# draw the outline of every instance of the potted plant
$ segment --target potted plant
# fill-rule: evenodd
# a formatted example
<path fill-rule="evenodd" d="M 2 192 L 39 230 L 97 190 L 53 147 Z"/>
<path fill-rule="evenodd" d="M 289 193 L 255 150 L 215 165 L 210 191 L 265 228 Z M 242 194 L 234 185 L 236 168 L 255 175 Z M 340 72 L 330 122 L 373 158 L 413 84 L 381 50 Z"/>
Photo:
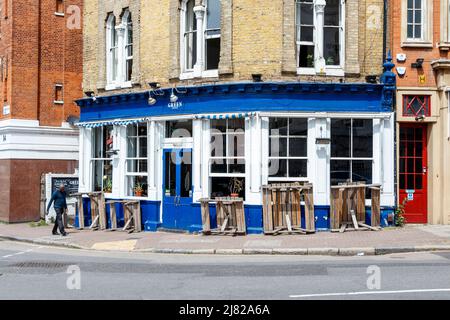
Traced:
<path fill-rule="evenodd" d="M 142 184 L 138 183 L 137 182 L 134 188 L 134 192 L 135 196 L 140 197 L 142 196 L 144 190 Z"/>
<path fill-rule="evenodd" d="M 112 191 L 112 180 L 106 176 L 103 177 L 104 181 L 103 188 L 103 192 L 107 193 L 111 193 Z"/>
<path fill-rule="evenodd" d="M 232 177 L 229 184 L 230 196 L 233 197 L 239 197 L 239 193 L 243 190 L 243 186 L 244 182 L 243 179 L 235 177 Z"/>

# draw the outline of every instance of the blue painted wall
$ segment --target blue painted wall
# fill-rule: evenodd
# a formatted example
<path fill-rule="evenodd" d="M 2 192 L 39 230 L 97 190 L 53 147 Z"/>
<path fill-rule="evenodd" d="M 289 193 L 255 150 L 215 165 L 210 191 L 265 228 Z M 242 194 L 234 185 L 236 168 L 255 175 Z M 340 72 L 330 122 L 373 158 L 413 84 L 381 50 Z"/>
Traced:
<path fill-rule="evenodd" d="M 143 230 L 148 231 L 156 231 L 162 225 L 159 221 L 160 211 L 160 201 L 153 201 L 141 200 L 142 224 Z M 181 229 L 192 233 L 202 231 L 201 208 L 199 203 L 193 203 L 178 222 Z M 258 205 L 245 205 L 244 209 L 245 213 L 247 230 L 247 234 L 259 234 L 263 233 L 263 219 L 262 206 Z M 315 223 L 317 231 L 327 231 L 330 227 L 330 206 L 315 206 Z M 392 219 L 390 222 L 389 215 L 394 215 L 394 208 L 381 207 L 381 226 L 385 227 L 392 224 Z M 91 223 L 90 203 L 89 199 L 84 198 L 85 226 L 88 227 Z M 121 204 L 116 204 L 117 219 L 118 227 L 124 227 L 124 218 Z M 210 204 L 210 214 L 211 228 L 217 228 L 215 204 Z M 370 207 L 366 207 L 366 224 L 370 224 L 371 212 Z M 108 228 L 111 226 L 109 211 L 109 206 L 107 206 Z M 304 208 L 302 205 L 302 227 L 305 227 L 304 214 Z M 78 212 L 75 221 L 75 226 L 79 227 Z"/>

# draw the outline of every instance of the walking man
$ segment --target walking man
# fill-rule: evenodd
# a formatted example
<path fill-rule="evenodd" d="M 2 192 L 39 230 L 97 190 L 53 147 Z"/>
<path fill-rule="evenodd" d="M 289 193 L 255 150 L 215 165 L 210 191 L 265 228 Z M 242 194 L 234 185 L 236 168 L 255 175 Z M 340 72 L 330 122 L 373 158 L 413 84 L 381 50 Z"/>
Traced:
<path fill-rule="evenodd" d="M 61 184 L 58 190 L 53 193 L 47 208 L 47 215 L 49 211 L 53 202 L 54 202 L 54 207 L 56 214 L 55 224 L 53 228 L 52 235 L 58 235 L 57 230 L 59 227 L 60 234 L 65 237 L 67 234 L 64 229 L 63 219 L 63 215 L 67 207 L 66 198 L 66 194 L 64 184 Z"/>

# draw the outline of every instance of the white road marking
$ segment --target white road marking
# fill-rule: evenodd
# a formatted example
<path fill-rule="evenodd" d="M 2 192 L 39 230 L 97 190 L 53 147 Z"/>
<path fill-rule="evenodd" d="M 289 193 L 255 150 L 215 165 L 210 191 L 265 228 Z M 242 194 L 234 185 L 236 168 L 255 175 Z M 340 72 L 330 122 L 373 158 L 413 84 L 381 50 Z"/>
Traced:
<path fill-rule="evenodd" d="M 420 289 L 402 290 L 380 291 L 369 291 L 349 292 L 333 293 L 313 294 L 295 295 L 291 295 L 288 297 L 293 298 L 302 298 L 317 297 L 336 296 L 340 296 L 363 295 L 367 295 L 386 294 L 409 293 L 417 293 L 440 292 L 450 292 L 450 288 L 443 288 L 439 289 Z"/>
<path fill-rule="evenodd" d="M 1 258 L 9 258 L 15 256 L 20 255 L 31 252 L 35 249 L 29 248 L 31 249 L 23 250 L 25 251 L 20 251 L 15 253 L 2 256 Z M 39 248 L 41 248 L 40 246 Z"/>

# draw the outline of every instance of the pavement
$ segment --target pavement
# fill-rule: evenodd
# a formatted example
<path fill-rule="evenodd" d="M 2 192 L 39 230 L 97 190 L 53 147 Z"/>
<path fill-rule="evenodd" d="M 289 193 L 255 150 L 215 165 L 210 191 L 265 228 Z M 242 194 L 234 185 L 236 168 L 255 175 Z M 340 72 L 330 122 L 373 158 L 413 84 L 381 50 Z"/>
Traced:
<path fill-rule="evenodd" d="M 215 314 L 229 317 L 223 308 L 231 303 L 227 300 L 238 300 L 240 305 L 249 305 L 244 300 L 256 300 L 365 299 L 387 300 L 450 299 L 450 252 L 421 252 L 366 256 L 259 255 L 166 254 L 120 251 L 101 251 L 65 248 L 4 240 L 0 240 L 0 299 L 29 299 L 86 300 L 109 299 L 119 300 L 132 299 L 150 299 L 219 300 Z M 178 309 L 187 305 L 184 301 L 163 310 L 166 318 L 179 318 Z M 202 301 L 188 305 L 206 306 L 209 302 Z M 269 305 L 271 317 L 280 318 Z"/>
<path fill-rule="evenodd" d="M 32 227 L 28 222 L 19 224 L 0 224 L 0 239 L 26 242 L 37 244 L 103 251 L 123 251 L 192 254 L 263 254 L 316 255 L 376 255 L 403 252 L 438 251 L 446 250 L 450 251 L 450 225 L 411 225 L 401 228 L 385 228 L 380 231 L 350 231 L 342 233 L 321 232 L 305 235 L 288 235 L 268 236 L 262 235 L 230 236 L 223 236 L 165 232 L 152 232 L 130 233 L 119 231 L 100 231 L 67 229 L 68 236 L 64 237 L 51 235 L 52 226 L 44 226 Z"/>

